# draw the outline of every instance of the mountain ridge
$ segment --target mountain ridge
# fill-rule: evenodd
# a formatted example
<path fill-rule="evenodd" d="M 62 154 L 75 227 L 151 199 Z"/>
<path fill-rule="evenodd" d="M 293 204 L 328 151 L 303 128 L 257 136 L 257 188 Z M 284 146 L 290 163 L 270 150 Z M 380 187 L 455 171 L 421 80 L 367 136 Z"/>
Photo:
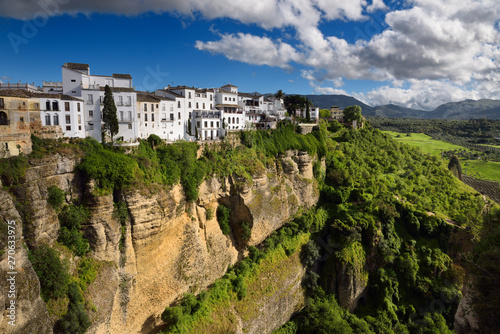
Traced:
<path fill-rule="evenodd" d="M 332 106 L 337 106 L 342 109 L 351 105 L 358 105 L 362 107 L 363 115 L 393 118 L 416 118 L 439 119 L 456 119 L 463 120 L 473 118 L 477 118 L 500 119 L 500 100 L 487 99 L 473 100 L 469 99 L 457 102 L 450 102 L 442 104 L 433 110 L 429 111 L 419 109 L 409 108 L 392 104 L 377 106 L 371 106 L 351 96 L 343 95 L 305 95 L 313 104 L 323 109 L 328 109 Z"/>

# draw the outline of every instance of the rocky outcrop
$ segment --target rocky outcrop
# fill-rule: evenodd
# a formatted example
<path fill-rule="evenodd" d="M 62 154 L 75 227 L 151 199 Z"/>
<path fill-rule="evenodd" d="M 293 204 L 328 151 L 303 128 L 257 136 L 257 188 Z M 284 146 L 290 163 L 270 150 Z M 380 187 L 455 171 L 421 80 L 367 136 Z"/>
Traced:
<path fill-rule="evenodd" d="M 12 190 L 15 195 L 18 209 L 25 223 L 25 237 L 26 241 L 31 247 L 36 246 L 42 243 L 52 244 L 57 238 L 57 234 L 59 229 L 59 224 L 57 215 L 53 208 L 47 203 L 48 193 L 47 189 L 53 185 L 57 186 L 68 194 L 67 199 L 69 201 L 73 198 L 77 198 L 81 196 L 81 192 L 80 179 L 74 171 L 74 167 L 78 164 L 78 159 L 71 157 L 66 157 L 58 154 L 44 159 L 34 160 L 30 160 L 32 167 L 27 170 L 24 177 L 25 181 L 22 185 L 12 187 Z"/>
<path fill-rule="evenodd" d="M 0 245 L 1 249 L 0 264 L 0 333 L 52 333 L 53 324 L 49 318 L 46 305 L 40 296 L 40 287 L 37 275 L 28 259 L 28 255 L 24 245 L 22 220 L 14 205 L 13 199 L 6 191 L 0 190 L 0 224 L 2 224 Z M 9 231 L 15 231 L 14 238 L 8 239 Z M 15 249 L 9 251 L 7 245 L 15 245 Z M 13 224 L 6 224 L 12 220 Z M 7 241 L 15 241 L 10 243 Z"/>
<path fill-rule="evenodd" d="M 474 304 L 474 296 L 476 293 L 474 289 L 473 283 L 473 278 L 470 278 L 468 283 L 464 284 L 463 298 L 461 299 L 454 317 L 454 329 L 457 334 L 481 333 L 479 326 L 477 313 L 473 310 Z"/>
<path fill-rule="evenodd" d="M 92 181 L 84 185 L 74 170 L 77 160 L 57 155 L 40 161 L 27 171 L 25 184 L 12 188 L 22 206 L 27 242 L 32 246 L 56 241 L 59 227 L 57 214 L 47 202 L 47 188 L 55 184 L 68 193 L 68 201 L 73 198 L 81 199 L 90 211 L 90 220 L 82 228 L 91 245 L 91 256 L 104 263 L 96 280 L 85 293 L 95 307 L 95 311 L 88 311 L 93 323 L 87 333 L 149 333 L 158 323 L 164 308 L 187 292 L 199 292 L 224 274 L 228 267 L 243 257 L 247 245 L 256 245 L 281 226 L 302 207 L 312 207 L 317 201 L 320 195 L 312 173 L 312 160 L 306 153 L 288 152 L 276 165 L 253 177 L 251 182 L 233 176 L 222 179 L 215 177 L 205 180 L 199 188 L 199 197 L 196 203 L 187 203 L 181 185 L 166 189 L 159 187 L 135 187 L 119 193 L 105 195 L 96 193 Z M 298 292 L 288 297 L 278 291 L 263 307 L 267 313 L 279 315 L 269 328 L 279 327 L 303 299 L 297 297 L 302 273 L 297 272 L 286 290 Z M 231 220 L 232 232 L 227 236 L 223 234 L 214 214 L 221 203 L 231 208 Z M 129 217 L 123 225 L 113 214 L 114 206 L 118 199 L 127 203 Z M 251 228 L 251 239 L 242 241 L 240 228 L 241 222 L 247 222 Z M 30 299 L 30 305 L 41 309 L 32 314 L 40 314 L 46 308 L 37 291 L 33 294 L 39 302 Z M 264 317 L 253 324 L 244 325 L 250 328 L 258 328 L 271 320 Z M 33 286 L 39 285 L 36 275 L 28 279 Z M 287 298 L 297 298 L 296 303 Z M 15 208 L 10 202 L 6 207 Z"/>
<path fill-rule="evenodd" d="M 325 285 L 327 290 L 333 293 L 338 297 L 339 305 L 353 312 L 361 301 L 365 298 L 366 290 L 368 283 L 368 268 L 364 250 L 359 242 L 355 242 L 350 245 L 338 251 L 327 259 L 324 270 L 324 275 L 326 278 Z"/>
<path fill-rule="evenodd" d="M 257 301 L 256 305 L 249 305 L 256 310 L 249 315 L 245 314 L 237 315 L 240 320 L 237 328 L 236 333 L 249 333 L 253 334 L 270 333 L 279 328 L 291 318 L 293 314 L 299 311 L 304 307 L 305 301 L 305 292 L 302 283 L 306 270 L 302 265 L 299 258 L 299 251 L 281 263 L 276 264 L 280 267 L 285 266 L 287 267 L 286 273 L 280 277 L 274 272 L 265 272 L 259 276 L 259 279 L 264 281 L 274 281 L 275 290 L 271 289 L 268 293 L 264 294 L 261 299 Z"/>
<path fill-rule="evenodd" d="M 313 176 L 312 158 L 304 152 L 289 151 L 286 155 L 282 157 L 274 168 L 268 168 L 262 175 L 254 175 L 252 184 L 248 184 L 236 179 L 232 180 L 233 189 L 228 203 L 232 210 L 232 221 L 236 224 L 243 221 L 250 223 L 252 227 L 252 233 L 247 245 L 255 245 L 260 243 L 275 230 L 279 228 L 302 207 L 311 207 L 319 200 L 319 190 Z"/>

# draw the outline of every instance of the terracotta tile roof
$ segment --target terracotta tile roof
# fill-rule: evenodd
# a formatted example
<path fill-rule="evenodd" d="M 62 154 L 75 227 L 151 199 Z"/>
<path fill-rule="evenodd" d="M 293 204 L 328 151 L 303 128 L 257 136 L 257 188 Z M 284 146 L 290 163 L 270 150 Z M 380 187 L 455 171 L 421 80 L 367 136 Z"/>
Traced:
<path fill-rule="evenodd" d="M 239 92 L 238 95 L 241 96 L 246 97 L 253 98 L 257 99 L 263 96 L 263 95 L 256 93 L 245 93 Z"/>
<path fill-rule="evenodd" d="M 156 103 L 160 101 L 161 100 L 151 94 L 139 93 L 137 95 L 137 101 L 140 102 L 151 102 Z"/>
<path fill-rule="evenodd" d="M 129 74 L 119 74 L 113 73 L 113 78 L 122 79 L 132 79 L 131 75 Z"/>
<path fill-rule="evenodd" d="M 174 101 L 176 100 L 166 97 L 160 96 L 146 92 L 137 92 L 137 101 L 140 102 L 156 102 L 156 103 L 160 101 Z"/>
<path fill-rule="evenodd" d="M 167 89 L 162 89 L 159 91 L 163 91 L 172 95 L 179 98 L 185 98 L 185 96 L 179 94 L 171 91 Z"/>
<path fill-rule="evenodd" d="M 63 94 L 57 94 L 61 96 L 61 100 L 68 100 L 75 101 L 79 101 L 83 102 L 83 99 L 81 99 L 71 96 Z"/>
<path fill-rule="evenodd" d="M 0 96 L 9 97 L 28 98 L 32 95 L 28 92 L 24 90 L 18 89 L 0 89 Z"/>
<path fill-rule="evenodd" d="M 85 71 L 89 69 L 89 65 L 87 64 L 76 63 L 72 63 L 68 62 L 69 63 L 65 63 L 64 66 L 65 67 L 69 69 L 76 70 L 83 70 Z"/>
<path fill-rule="evenodd" d="M 222 92 L 232 94 L 238 94 L 224 89 L 222 88 L 218 89 Z"/>

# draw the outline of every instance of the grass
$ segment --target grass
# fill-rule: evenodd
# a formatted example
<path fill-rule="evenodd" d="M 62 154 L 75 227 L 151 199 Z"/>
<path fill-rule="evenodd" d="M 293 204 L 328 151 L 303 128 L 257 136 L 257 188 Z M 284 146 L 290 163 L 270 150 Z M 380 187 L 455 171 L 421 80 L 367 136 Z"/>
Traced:
<path fill-rule="evenodd" d="M 457 145 L 452 144 L 442 141 L 432 139 L 430 136 L 423 134 L 411 133 L 409 137 L 404 133 L 399 133 L 391 131 L 383 131 L 402 143 L 405 143 L 411 146 L 420 148 L 425 153 L 440 157 L 442 151 L 457 150 L 462 150 L 471 151 L 470 149 Z M 496 162 L 479 160 L 461 160 L 462 169 L 466 174 L 477 178 L 500 182 L 500 162 Z M 447 165 L 447 159 L 445 162 Z"/>
<path fill-rule="evenodd" d="M 468 175 L 498 182 L 500 182 L 500 162 L 496 162 L 479 160 L 468 160 L 462 163 L 462 168 L 466 173 Z"/>
<path fill-rule="evenodd" d="M 420 148 L 423 152 L 432 155 L 436 156 L 440 156 L 442 151 L 459 150 L 465 150 L 469 151 L 471 150 L 458 145 L 448 143 L 443 141 L 435 140 L 431 137 L 427 135 L 419 133 L 411 133 L 409 137 L 404 133 L 399 133 L 391 131 L 382 131 L 390 135 L 400 142 L 405 143 L 411 146 Z"/>

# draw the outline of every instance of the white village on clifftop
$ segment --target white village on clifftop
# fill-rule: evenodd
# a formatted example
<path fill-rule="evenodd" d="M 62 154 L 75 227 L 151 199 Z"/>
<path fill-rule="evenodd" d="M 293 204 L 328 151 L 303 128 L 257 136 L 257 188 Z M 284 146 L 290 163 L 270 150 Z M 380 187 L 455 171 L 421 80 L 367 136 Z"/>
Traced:
<path fill-rule="evenodd" d="M 157 90 L 153 93 L 134 90 L 131 74 L 91 75 L 89 64 L 65 63 L 62 67 L 62 82 L 43 82 L 42 88 L 29 84 L 0 84 L 0 158 L 31 152 L 30 134 L 34 134 L 43 138 L 83 138 L 90 137 L 102 141 L 102 115 L 105 86 L 110 86 L 116 106 L 119 129 L 114 139 L 123 145 L 132 145 L 140 139 L 144 139 L 153 134 L 168 142 L 180 140 L 194 141 L 218 140 L 224 138 L 229 132 L 252 129 L 275 129 L 277 121 L 284 119 L 286 111 L 281 96 L 263 95 L 256 93 L 243 93 L 238 91 L 238 87 L 230 84 L 215 88 L 198 88 L 185 86 L 167 87 Z M 317 121 L 319 117 L 319 107 L 310 107 L 310 120 Z"/>

